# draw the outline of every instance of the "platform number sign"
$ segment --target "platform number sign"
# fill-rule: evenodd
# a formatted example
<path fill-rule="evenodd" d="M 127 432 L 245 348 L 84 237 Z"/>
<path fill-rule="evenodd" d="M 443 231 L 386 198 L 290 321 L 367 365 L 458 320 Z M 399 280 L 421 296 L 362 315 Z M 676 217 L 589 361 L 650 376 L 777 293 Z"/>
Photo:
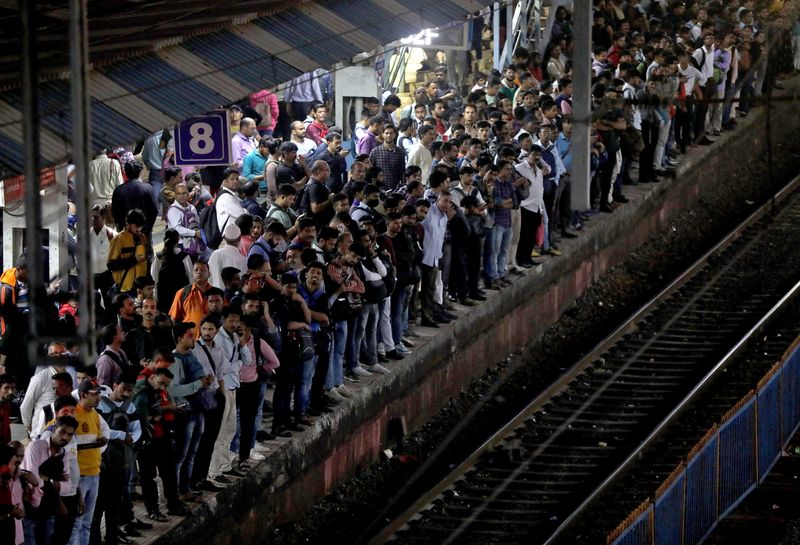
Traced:
<path fill-rule="evenodd" d="M 175 158 L 177 166 L 194 166 L 231 165 L 231 159 L 228 111 L 219 111 L 202 116 L 187 119 L 176 126 L 175 135 Z"/>

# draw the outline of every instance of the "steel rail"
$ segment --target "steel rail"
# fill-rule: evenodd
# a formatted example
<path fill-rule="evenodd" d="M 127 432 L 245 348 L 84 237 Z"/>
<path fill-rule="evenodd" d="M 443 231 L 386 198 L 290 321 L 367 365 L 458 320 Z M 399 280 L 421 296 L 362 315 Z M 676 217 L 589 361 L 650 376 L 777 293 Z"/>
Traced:
<path fill-rule="evenodd" d="M 369 545 L 378 545 L 386 542 L 409 522 L 421 514 L 438 497 L 463 477 L 489 451 L 502 443 L 532 415 L 569 387 L 572 381 L 583 373 L 599 358 L 625 336 L 635 331 L 642 319 L 689 281 L 715 257 L 741 236 L 744 231 L 773 211 L 776 205 L 788 199 L 800 186 L 800 175 L 776 193 L 773 199 L 763 204 L 668 285 L 635 312 L 613 332 L 599 343 L 564 374 L 552 383 L 514 417 L 485 441 L 445 477 L 401 514 L 392 520 L 375 536 L 369 541 Z M 546 544 L 552 544 L 552 538 L 562 534 L 578 518 L 571 515 L 555 530 Z M 595 489 L 590 496 L 595 499 L 602 490 Z M 722 359 L 728 362 L 730 352 Z M 791 293 L 795 293 L 800 285 L 793 288 Z M 742 345 L 741 340 L 732 351 Z M 694 389 L 687 395 L 696 395 Z M 606 479 L 600 486 L 606 488 Z M 585 510 L 584 502 L 578 508 Z M 719 369 L 719 362 L 713 369 Z M 618 474 L 619 466 L 613 473 Z M 705 377 L 701 382 L 707 384 Z M 787 295 L 780 302 L 786 301 Z M 760 321 L 753 329 L 760 326 Z M 638 447 L 635 452 L 641 453 Z"/>

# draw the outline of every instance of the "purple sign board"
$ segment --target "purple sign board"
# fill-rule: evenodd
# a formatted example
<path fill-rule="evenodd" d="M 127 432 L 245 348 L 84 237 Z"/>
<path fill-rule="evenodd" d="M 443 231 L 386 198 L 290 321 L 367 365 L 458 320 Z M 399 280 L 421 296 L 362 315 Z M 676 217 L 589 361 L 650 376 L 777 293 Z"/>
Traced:
<path fill-rule="evenodd" d="M 228 115 L 226 111 L 218 111 L 206 115 L 190 118 L 175 126 L 175 161 L 178 166 L 203 166 L 222 165 L 226 166 L 231 164 L 231 156 Z"/>

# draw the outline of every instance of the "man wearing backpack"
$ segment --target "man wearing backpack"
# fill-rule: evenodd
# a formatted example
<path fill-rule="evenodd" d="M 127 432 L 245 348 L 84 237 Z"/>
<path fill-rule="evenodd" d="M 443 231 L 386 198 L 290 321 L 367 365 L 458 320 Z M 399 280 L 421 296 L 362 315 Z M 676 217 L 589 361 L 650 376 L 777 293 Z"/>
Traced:
<path fill-rule="evenodd" d="M 130 364 L 129 360 L 122 348 L 125 338 L 125 334 L 119 325 L 108 325 L 103 330 L 103 341 L 105 346 L 96 363 L 97 373 L 97 379 L 100 384 L 111 388 L 125 372 L 132 372 L 133 368 Z"/>
<path fill-rule="evenodd" d="M 188 254 L 194 259 L 201 257 L 207 257 L 207 248 L 203 242 L 198 213 L 195 207 L 190 202 L 190 193 L 188 187 L 185 183 L 178 183 L 175 188 L 175 200 L 170 206 L 166 214 L 168 227 L 174 229 L 179 233 L 181 245 Z"/>
<path fill-rule="evenodd" d="M 242 206 L 238 195 L 239 183 L 239 173 L 237 169 L 229 168 L 223 172 L 223 181 L 222 186 L 214 202 L 217 224 L 217 235 L 222 233 L 228 224 L 235 224 L 236 219 L 246 212 Z M 217 249 L 209 238 L 206 243 L 214 249 Z M 207 238 L 210 233 L 206 232 Z"/>
<path fill-rule="evenodd" d="M 705 128 L 707 113 L 709 109 L 709 105 L 706 101 L 715 95 L 718 82 L 714 78 L 715 37 L 712 31 L 705 31 L 702 47 L 696 49 L 692 55 L 693 64 L 699 70 L 706 81 L 702 88 L 702 100 L 696 105 L 695 112 L 696 115 L 694 136 L 696 141 L 702 145 L 707 145 L 713 142 L 706 134 Z"/>

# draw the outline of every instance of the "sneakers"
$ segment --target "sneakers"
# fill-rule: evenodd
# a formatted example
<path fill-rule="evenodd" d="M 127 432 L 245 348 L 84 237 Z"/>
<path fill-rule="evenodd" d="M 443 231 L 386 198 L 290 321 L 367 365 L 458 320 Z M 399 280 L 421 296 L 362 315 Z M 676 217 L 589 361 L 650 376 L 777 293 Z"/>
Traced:
<path fill-rule="evenodd" d="M 238 478 L 243 478 L 246 476 L 244 472 L 241 471 L 237 468 L 233 468 L 229 470 L 224 472 L 223 471 L 224 475 L 226 475 Z"/>
<path fill-rule="evenodd" d="M 542 252 L 545 255 L 558 256 L 563 255 L 561 251 L 555 248 L 551 248 Z"/>
<path fill-rule="evenodd" d="M 508 279 L 504 277 L 499 278 L 498 281 L 496 281 L 505 286 L 509 286 L 512 285 L 512 282 Z"/>
<path fill-rule="evenodd" d="M 412 340 L 405 336 L 403 336 L 401 341 L 405 348 L 407 347 L 412 348 L 416 345 L 415 344 Z"/>
<path fill-rule="evenodd" d="M 346 371 L 344 375 L 344 378 L 345 382 L 352 383 L 357 383 L 361 382 L 358 375 L 354 374 L 353 371 Z"/>
<path fill-rule="evenodd" d="M 403 355 L 395 349 L 395 350 L 388 351 L 386 355 L 387 359 L 387 363 L 390 360 L 394 360 L 394 361 L 403 359 Z M 383 363 L 385 362 L 380 362 Z"/>
<path fill-rule="evenodd" d="M 352 373 L 358 377 L 368 377 L 372 375 L 372 373 L 368 371 L 361 366 L 357 366 L 352 369 Z"/>
<path fill-rule="evenodd" d="M 257 462 L 263 461 L 267 458 L 264 455 L 254 451 L 250 453 L 249 460 Z"/>
<path fill-rule="evenodd" d="M 378 363 L 376 363 L 376 364 L 368 366 L 369 370 L 370 373 L 383 374 L 387 374 L 391 372 L 390 370 Z"/>
<path fill-rule="evenodd" d="M 327 396 L 336 401 L 337 402 L 341 402 L 343 401 L 347 398 L 341 394 L 338 390 L 337 388 L 333 388 L 327 392 Z"/>
<path fill-rule="evenodd" d="M 349 399 L 353 397 L 353 393 L 347 390 L 345 386 L 341 385 L 334 389 L 338 395 L 345 399 Z"/>
<path fill-rule="evenodd" d="M 412 351 L 405 347 L 403 343 L 401 343 L 397 345 L 396 346 L 395 350 L 398 354 L 403 355 L 408 355 L 412 354 Z"/>

